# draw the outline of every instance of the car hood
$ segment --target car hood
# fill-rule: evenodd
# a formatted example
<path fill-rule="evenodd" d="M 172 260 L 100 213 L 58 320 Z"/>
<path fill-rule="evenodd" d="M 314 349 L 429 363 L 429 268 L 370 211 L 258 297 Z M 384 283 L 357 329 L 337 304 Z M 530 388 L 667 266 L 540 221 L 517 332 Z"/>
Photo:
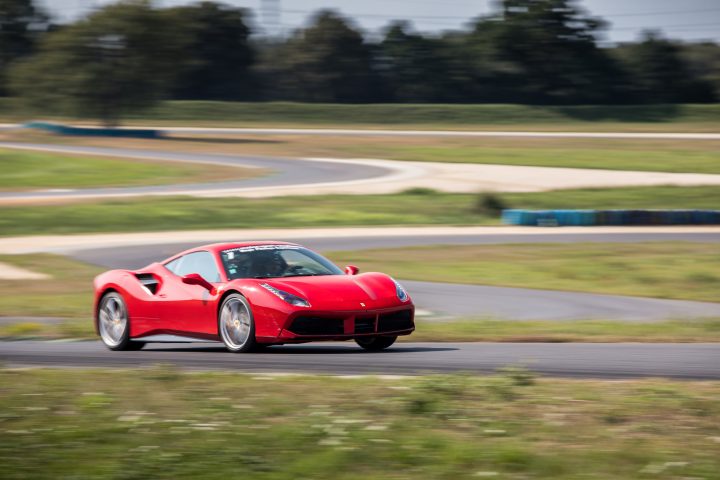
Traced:
<path fill-rule="evenodd" d="M 328 309 L 351 310 L 370 308 L 385 308 L 402 304 L 397 297 L 395 284 L 389 276 L 379 273 L 366 273 L 359 275 L 334 275 L 310 277 L 298 277 L 271 279 L 264 281 L 274 287 L 299 296 L 308 300 L 314 309 Z"/>

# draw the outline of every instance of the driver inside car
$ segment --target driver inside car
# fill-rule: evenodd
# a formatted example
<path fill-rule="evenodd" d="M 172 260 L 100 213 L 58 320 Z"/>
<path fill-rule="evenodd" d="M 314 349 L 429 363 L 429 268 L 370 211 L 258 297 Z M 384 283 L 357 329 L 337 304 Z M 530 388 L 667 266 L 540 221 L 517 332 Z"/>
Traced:
<path fill-rule="evenodd" d="M 253 255 L 251 273 L 250 277 L 281 277 L 286 273 L 288 266 L 279 251 L 265 251 L 263 252 L 257 252 Z"/>

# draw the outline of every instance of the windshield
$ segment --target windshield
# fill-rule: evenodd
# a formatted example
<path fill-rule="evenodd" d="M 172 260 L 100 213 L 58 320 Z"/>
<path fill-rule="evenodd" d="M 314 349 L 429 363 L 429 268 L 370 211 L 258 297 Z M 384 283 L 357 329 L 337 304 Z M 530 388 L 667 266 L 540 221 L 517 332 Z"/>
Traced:
<path fill-rule="evenodd" d="M 276 278 L 306 276 L 337 275 L 344 274 L 341 270 L 331 262 L 320 255 L 305 248 L 293 245 L 259 245 L 229 249 L 221 252 L 221 257 L 224 269 L 229 280 L 244 278 Z"/>

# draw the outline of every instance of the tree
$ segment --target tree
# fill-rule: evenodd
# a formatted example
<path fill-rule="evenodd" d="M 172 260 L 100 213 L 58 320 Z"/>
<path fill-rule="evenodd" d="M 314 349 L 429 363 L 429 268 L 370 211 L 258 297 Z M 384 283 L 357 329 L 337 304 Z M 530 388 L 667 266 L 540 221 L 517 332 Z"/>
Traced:
<path fill-rule="evenodd" d="M 712 97 L 715 102 L 720 98 L 720 45 L 712 42 L 702 42 L 698 43 L 689 43 L 681 45 L 681 55 L 688 68 L 691 77 L 702 81 L 713 88 L 713 93 Z"/>
<path fill-rule="evenodd" d="M 15 90 L 32 104 L 45 108 L 52 104 L 80 115 L 98 118 L 107 126 L 115 126 L 123 115 L 152 105 L 168 90 L 177 71 L 184 41 L 181 34 L 176 34 L 147 0 L 128 0 L 107 7 L 72 25 L 47 35 L 35 56 L 19 64 L 12 72 L 12 84 Z"/>
<path fill-rule="evenodd" d="M 378 49 L 377 67 L 382 75 L 384 86 L 389 91 L 389 101 L 412 102 L 445 102 L 458 100 L 457 76 L 452 63 L 446 54 L 446 42 L 441 38 L 429 38 L 410 31 L 410 25 L 406 22 L 393 22 L 386 31 L 385 36 Z"/>
<path fill-rule="evenodd" d="M 255 56 L 248 39 L 251 32 L 246 20 L 247 14 L 244 9 L 231 7 L 213 2 L 203 2 L 198 4 L 170 9 L 167 13 L 169 19 L 188 39 L 184 57 L 184 67 L 177 80 L 173 93 L 174 98 L 193 99 L 237 100 L 251 98 L 253 87 L 249 72 Z"/>
<path fill-rule="evenodd" d="M 618 54 L 623 60 L 632 75 L 633 83 L 632 87 L 638 99 L 647 103 L 706 102 L 714 99 L 712 84 L 693 75 L 688 64 L 683 57 L 681 46 L 671 41 L 664 39 L 656 32 L 648 31 L 643 34 L 642 42 L 624 45 L 618 50 Z"/>
<path fill-rule="evenodd" d="M 13 61 L 24 57 L 32 53 L 39 35 L 48 28 L 48 18 L 46 14 L 34 6 L 32 0 L 0 0 L 0 95 L 5 95 L 6 72 Z"/>
<path fill-rule="evenodd" d="M 487 92 L 498 101 L 541 103 L 575 103 L 579 101 L 593 103 L 607 99 L 612 89 L 612 80 L 620 74 L 619 70 L 605 51 L 598 48 L 595 38 L 604 27 L 604 22 L 587 14 L 577 6 L 575 0 L 501 0 L 497 14 L 477 19 L 464 52 L 470 58 L 479 87 L 478 95 L 481 100 L 489 100 Z"/>
<path fill-rule="evenodd" d="M 365 102 L 374 99 L 377 95 L 374 73 L 371 64 L 371 49 L 365 42 L 361 33 L 353 28 L 348 21 L 331 11 L 321 11 L 315 17 L 310 27 L 296 31 L 289 40 L 278 48 L 269 49 L 265 69 L 272 77 L 281 97 L 287 99 L 320 102 Z"/>

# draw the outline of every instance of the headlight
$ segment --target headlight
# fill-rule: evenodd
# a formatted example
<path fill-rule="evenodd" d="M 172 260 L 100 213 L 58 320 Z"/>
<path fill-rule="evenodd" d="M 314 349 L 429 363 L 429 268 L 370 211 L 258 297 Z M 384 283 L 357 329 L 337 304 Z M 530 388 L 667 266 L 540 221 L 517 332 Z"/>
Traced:
<path fill-rule="evenodd" d="M 395 284 L 396 288 L 396 292 L 397 296 L 400 301 L 404 302 L 408 300 L 408 294 L 400 283 L 394 280 L 393 280 Z"/>
<path fill-rule="evenodd" d="M 286 302 L 294 306 L 305 307 L 311 307 L 308 301 L 300 297 L 295 295 L 278 289 L 264 282 L 261 286 L 280 298 Z"/>

